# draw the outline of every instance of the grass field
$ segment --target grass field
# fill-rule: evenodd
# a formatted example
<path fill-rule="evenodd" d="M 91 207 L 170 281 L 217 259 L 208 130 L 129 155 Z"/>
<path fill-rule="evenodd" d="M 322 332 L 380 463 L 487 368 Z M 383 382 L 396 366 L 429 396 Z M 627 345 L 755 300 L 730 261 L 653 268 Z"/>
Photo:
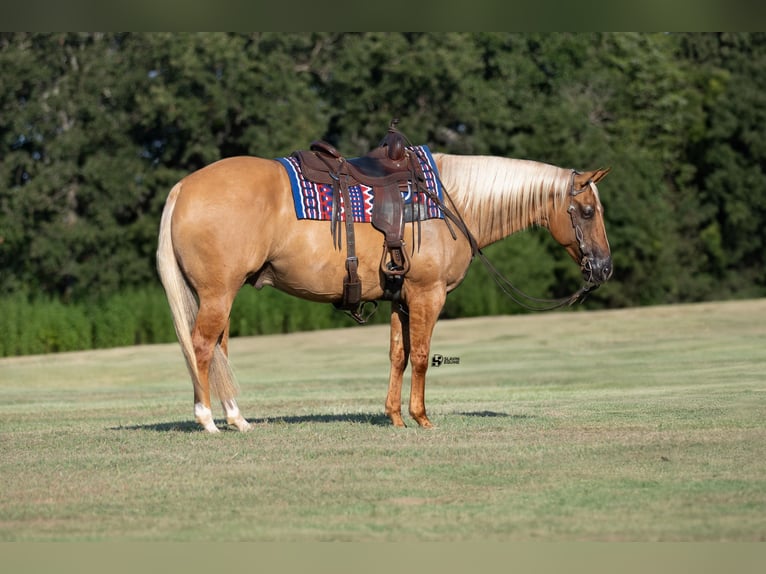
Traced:
<path fill-rule="evenodd" d="M 0 541 L 530 541 L 766 541 L 766 299 L 600 312 L 574 312 L 447 321 L 438 324 L 431 351 L 460 361 L 430 369 L 426 397 L 434 430 L 392 428 L 381 414 L 387 386 L 387 328 L 377 326 L 233 340 L 230 353 L 243 390 L 239 403 L 255 430 L 207 436 L 192 423 L 192 391 L 177 344 L 0 360 Z"/>

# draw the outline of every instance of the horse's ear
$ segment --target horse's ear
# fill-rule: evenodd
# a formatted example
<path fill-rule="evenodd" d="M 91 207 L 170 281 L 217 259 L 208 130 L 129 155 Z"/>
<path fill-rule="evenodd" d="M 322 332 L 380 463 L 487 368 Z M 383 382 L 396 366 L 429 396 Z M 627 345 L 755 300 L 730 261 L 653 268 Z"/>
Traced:
<path fill-rule="evenodd" d="M 590 183 L 598 183 L 612 168 L 607 168 L 605 169 L 599 169 L 591 171 L 581 172 L 576 172 L 574 182 L 577 188 L 580 189 L 585 187 Z"/>
<path fill-rule="evenodd" d="M 590 178 L 593 183 L 597 183 L 611 171 L 611 167 L 607 167 L 609 168 L 595 170 L 592 174 Z"/>

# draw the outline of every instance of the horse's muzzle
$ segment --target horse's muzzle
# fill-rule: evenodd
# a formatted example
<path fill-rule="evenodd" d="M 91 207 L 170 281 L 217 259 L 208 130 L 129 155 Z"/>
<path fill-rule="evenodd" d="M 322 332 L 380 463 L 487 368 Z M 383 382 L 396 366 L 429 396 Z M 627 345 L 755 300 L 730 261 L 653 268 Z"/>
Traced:
<path fill-rule="evenodd" d="M 594 284 L 600 284 L 609 280 L 613 274 L 612 258 L 609 256 L 604 258 L 586 257 L 584 258 L 581 265 L 583 277 L 586 282 Z"/>

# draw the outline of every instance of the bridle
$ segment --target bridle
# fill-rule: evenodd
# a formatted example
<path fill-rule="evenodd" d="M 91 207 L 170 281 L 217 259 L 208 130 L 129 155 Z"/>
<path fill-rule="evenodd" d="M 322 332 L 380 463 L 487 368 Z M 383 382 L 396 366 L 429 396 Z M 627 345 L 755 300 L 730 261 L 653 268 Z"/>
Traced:
<path fill-rule="evenodd" d="M 569 213 L 576 240 L 580 251 L 580 265 L 582 270 L 588 272 L 588 279 L 585 284 L 592 284 L 593 271 L 590 259 L 589 254 L 586 250 L 583 231 L 579 221 L 575 216 L 577 209 L 573 199 L 578 195 L 592 188 L 594 184 L 592 180 L 586 181 L 584 186 L 579 189 L 575 189 L 575 177 L 581 173 L 573 169 L 571 175 L 571 180 L 569 196 L 570 203 L 566 211 Z M 596 286 L 590 290 L 595 290 Z"/>

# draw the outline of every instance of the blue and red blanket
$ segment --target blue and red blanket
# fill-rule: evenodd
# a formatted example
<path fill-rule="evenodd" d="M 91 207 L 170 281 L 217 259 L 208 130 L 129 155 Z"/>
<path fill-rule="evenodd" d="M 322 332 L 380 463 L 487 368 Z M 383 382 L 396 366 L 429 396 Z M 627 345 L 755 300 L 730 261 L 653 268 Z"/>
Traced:
<path fill-rule="evenodd" d="M 292 157 L 276 158 L 285 167 L 290 179 L 297 219 L 331 220 L 333 204 L 332 200 L 333 194 L 331 186 L 312 182 L 305 179 L 297 160 Z M 349 186 L 349 195 L 354 222 L 371 222 L 373 198 L 373 190 L 365 185 Z M 415 153 L 420 163 L 429 190 L 435 191 L 440 201 L 444 198 L 435 163 L 428 146 L 407 147 Z M 443 213 L 436 203 L 422 193 L 414 193 L 413 188 L 402 192 L 405 204 L 420 203 L 412 212 L 421 214 L 421 219 L 443 218 Z M 345 212 L 341 205 L 340 219 L 345 221 Z"/>

